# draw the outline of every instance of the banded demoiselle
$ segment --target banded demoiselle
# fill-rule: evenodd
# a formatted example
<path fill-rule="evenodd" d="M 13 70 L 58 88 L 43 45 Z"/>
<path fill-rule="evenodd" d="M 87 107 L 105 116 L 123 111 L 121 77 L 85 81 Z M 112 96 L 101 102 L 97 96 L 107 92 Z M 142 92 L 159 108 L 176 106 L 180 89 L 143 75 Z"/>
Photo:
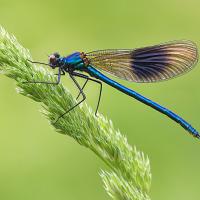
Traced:
<path fill-rule="evenodd" d="M 119 78 L 134 82 L 145 83 L 167 80 L 183 74 L 191 70 L 197 62 L 198 58 L 198 53 L 196 45 L 190 41 L 175 41 L 167 43 L 136 49 L 113 49 L 92 51 L 88 53 L 81 52 L 77 52 L 65 57 L 61 57 L 57 52 L 49 56 L 49 63 L 33 62 L 34 63 L 44 64 L 49 66 L 53 69 L 58 68 L 57 82 L 32 81 L 28 81 L 25 83 L 36 83 L 55 84 L 59 84 L 61 76 L 68 72 L 70 77 L 78 88 L 80 94 L 83 98 L 75 105 L 57 118 L 56 122 L 67 113 L 73 109 L 86 99 L 83 89 L 89 80 L 96 82 L 100 85 L 100 90 L 96 113 L 98 109 L 100 101 L 102 88 L 102 82 L 103 82 L 130 96 L 164 114 L 182 126 L 186 130 L 195 137 L 200 139 L 199 133 L 190 124 L 173 112 L 132 90 L 107 77 L 99 71 L 97 69 L 104 71 Z M 75 77 L 79 77 L 87 80 L 81 88 Z"/>

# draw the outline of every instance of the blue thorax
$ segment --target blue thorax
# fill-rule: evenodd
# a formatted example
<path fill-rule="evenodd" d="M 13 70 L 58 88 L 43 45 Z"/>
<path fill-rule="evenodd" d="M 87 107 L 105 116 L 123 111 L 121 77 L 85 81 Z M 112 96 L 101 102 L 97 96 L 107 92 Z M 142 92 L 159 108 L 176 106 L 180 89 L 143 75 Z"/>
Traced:
<path fill-rule="evenodd" d="M 66 57 L 60 58 L 60 62 L 70 67 L 73 67 L 75 71 L 76 70 L 82 70 L 85 66 L 83 61 L 80 55 L 81 55 L 80 52 L 76 52 Z"/>

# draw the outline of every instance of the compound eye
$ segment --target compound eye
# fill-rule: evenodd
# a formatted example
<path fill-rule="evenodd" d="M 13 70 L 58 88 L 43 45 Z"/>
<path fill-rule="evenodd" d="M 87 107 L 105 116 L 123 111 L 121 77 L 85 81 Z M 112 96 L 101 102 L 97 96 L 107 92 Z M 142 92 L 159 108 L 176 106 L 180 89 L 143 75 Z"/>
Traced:
<path fill-rule="evenodd" d="M 60 56 L 60 54 L 56 52 L 53 54 L 56 58 L 59 58 Z"/>
<path fill-rule="evenodd" d="M 50 64 L 55 64 L 56 63 L 56 59 L 57 59 L 55 55 L 53 54 L 49 56 L 49 60 Z"/>

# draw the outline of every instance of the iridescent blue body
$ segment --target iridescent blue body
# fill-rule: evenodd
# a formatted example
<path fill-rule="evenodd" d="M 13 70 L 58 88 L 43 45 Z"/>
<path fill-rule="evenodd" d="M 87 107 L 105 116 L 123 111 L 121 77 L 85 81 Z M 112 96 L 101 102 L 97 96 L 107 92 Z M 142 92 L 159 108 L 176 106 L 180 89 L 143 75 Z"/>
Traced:
<path fill-rule="evenodd" d="M 78 76 L 87 79 L 86 84 L 89 79 L 101 84 L 101 81 L 132 97 L 145 104 L 164 114 L 182 126 L 186 130 L 195 137 L 200 139 L 199 133 L 187 122 L 179 116 L 166 108 L 128 88 L 111 79 L 100 72 L 99 69 L 117 77 L 123 79 L 130 81 L 143 83 L 148 82 L 155 82 L 170 79 L 190 71 L 196 63 L 198 59 L 198 54 L 196 45 L 192 42 L 188 41 L 176 41 L 174 42 L 147 47 L 136 49 L 123 49 L 119 50 L 115 49 L 105 50 L 99 50 L 87 53 L 80 52 L 76 52 L 66 57 L 61 57 L 58 53 L 52 54 L 49 58 L 49 66 L 53 68 L 59 68 L 58 79 L 57 83 L 59 83 L 61 73 L 62 71 L 63 75 L 67 72 L 75 83 L 83 97 L 83 100 L 76 105 L 77 106 L 86 98 L 83 90 L 76 81 L 72 76 Z M 79 73 L 80 71 L 89 74 L 89 76 Z M 74 106 L 62 115 L 61 117 L 69 111 L 76 107 Z M 93 79 L 88 77 L 93 77 Z"/>
<path fill-rule="evenodd" d="M 69 68 L 75 70 L 80 70 L 86 72 L 91 76 L 104 82 L 111 86 L 128 95 L 149 106 L 166 115 L 170 118 L 178 123 L 185 129 L 195 137 L 199 137 L 199 133 L 187 122 L 176 114 L 171 111 L 168 109 L 145 97 L 134 91 L 128 88 L 109 78 L 100 72 L 90 65 L 85 65 L 80 52 L 77 52 L 63 58 L 59 58 L 63 61 L 60 62 L 64 65 L 67 72 Z"/>
<path fill-rule="evenodd" d="M 60 61 L 61 65 L 62 65 L 66 67 L 71 69 L 83 71 L 81 70 L 85 68 L 85 65 L 83 61 L 83 60 L 80 55 L 82 54 L 80 52 L 76 52 L 66 57 L 60 58 Z"/>
<path fill-rule="evenodd" d="M 118 83 L 104 75 L 98 71 L 94 68 L 90 66 L 87 67 L 87 72 L 92 76 L 93 76 L 98 79 L 99 79 L 104 82 L 113 87 L 130 96 L 147 105 L 166 115 L 173 120 L 180 124 L 181 126 L 195 137 L 199 138 L 199 133 L 187 122 L 176 114 L 171 111 L 168 109 L 149 99 L 130 89 Z"/>

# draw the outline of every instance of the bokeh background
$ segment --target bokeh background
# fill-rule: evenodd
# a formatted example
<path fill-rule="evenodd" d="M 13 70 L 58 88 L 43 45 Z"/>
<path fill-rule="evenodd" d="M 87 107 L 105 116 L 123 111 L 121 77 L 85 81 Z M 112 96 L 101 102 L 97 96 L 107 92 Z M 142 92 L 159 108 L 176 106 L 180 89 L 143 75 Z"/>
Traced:
<path fill-rule="evenodd" d="M 49 54 L 58 50 L 63 56 L 78 50 L 87 51 L 110 48 L 135 48 L 180 39 L 191 39 L 200 47 L 200 25 L 199 21 L 200 15 L 200 1 L 194 0 L 174 0 L 162 1 L 158 0 L 146 1 L 125 0 L 121 1 L 115 0 L 103 0 L 99 1 L 91 0 L 64 0 L 50 1 L 32 0 L 0 0 L 0 24 L 17 37 L 21 44 L 31 50 L 34 60 L 46 61 Z M 41 108 L 37 103 L 16 93 L 14 81 L 0 75 L 0 199 L 5 200 L 53 200 L 57 199 L 90 200 L 110 199 L 104 190 L 98 172 L 106 166 L 93 153 L 77 144 L 73 139 L 55 132 L 50 126 L 45 118 L 37 111 Z M 199 199 L 200 193 L 199 187 L 200 183 L 200 143 L 189 135 L 178 125 L 157 112 L 104 84 L 100 112 L 112 119 L 115 127 L 128 137 L 128 141 L 149 156 L 153 176 L 151 192 L 151 200 L 178 200 Z M 200 130 L 200 63 L 195 69 L 186 75 L 170 81 L 151 84 L 137 84 L 119 80 L 119 82 L 129 87 L 175 111 Z M 98 87 L 91 83 L 86 90 L 88 104 L 94 108 L 96 104 L 98 92 Z M 66 75 L 62 81 L 75 95 L 77 92 Z"/>

